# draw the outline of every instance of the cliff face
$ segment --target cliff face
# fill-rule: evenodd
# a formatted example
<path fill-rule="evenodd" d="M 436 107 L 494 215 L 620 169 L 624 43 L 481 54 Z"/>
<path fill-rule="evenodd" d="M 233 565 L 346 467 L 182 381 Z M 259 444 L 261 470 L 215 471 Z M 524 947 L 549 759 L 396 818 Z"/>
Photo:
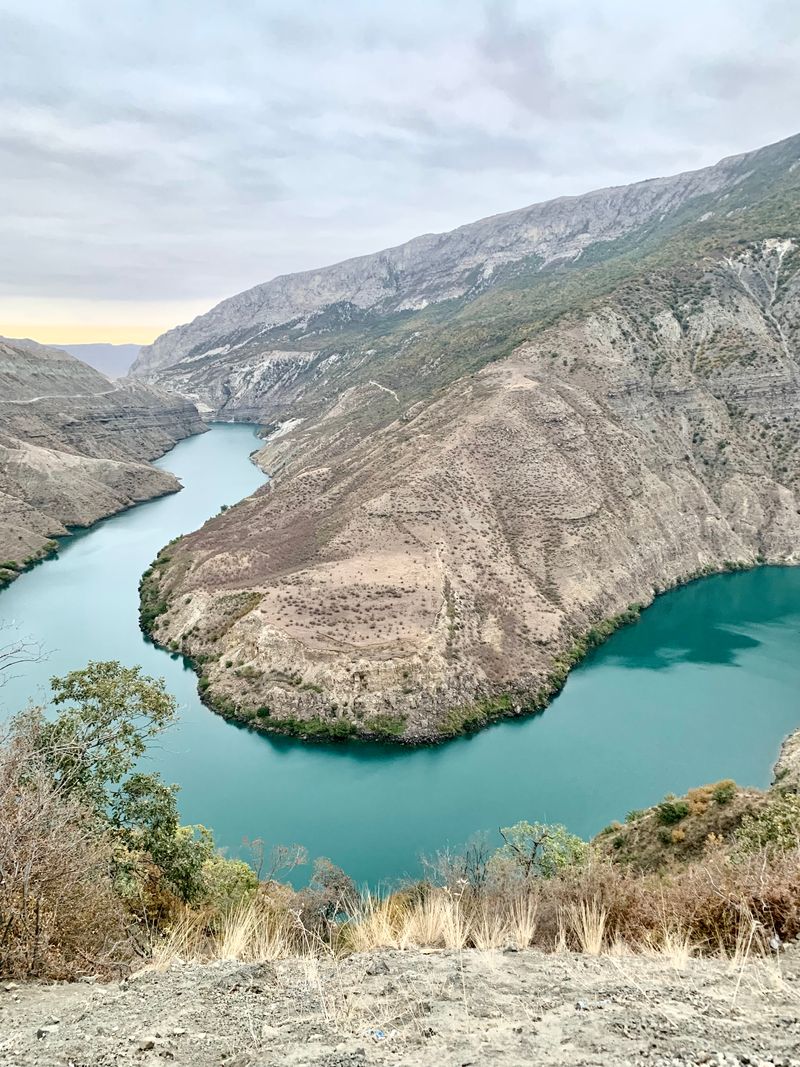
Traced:
<path fill-rule="evenodd" d="M 218 337 L 157 374 L 236 416 L 293 421 L 266 444 L 260 459 L 274 483 L 170 549 L 144 581 L 143 620 L 161 643 L 175 642 L 205 667 L 202 687 L 217 709 L 261 727 L 311 734 L 394 736 L 414 741 L 437 738 L 545 703 L 577 657 L 635 605 L 690 575 L 763 560 L 796 561 L 800 536 L 797 498 L 800 292 L 800 138 L 673 182 L 671 206 L 613 240 L 591 242 L 569 263 L 526 262 L 462 299 L 447 298 L 420 311 L 333 323 L 332 315 L 282 352 L 283 372 L 276 373 L 276 334 L 233 350 Z M 612 193 L 616 204 L 641 204 L 647 184 Z M 554 216 L 575 201 L 542 206 L 539 217 Z"/>
<path fill-rule="evenodd" d="M 0 339 L 0 585 L 14 578 L 24 564 L 48 552 L 53 537 L 67 533 L 67 526 L 85 526 L 136 502 L 179 489 L 176 478 L 146 463 L 185 437 L 205 428 L 194 406 L 182 397 L 127 379 L 115 383 L 64 352 L 35 344 Z"/>

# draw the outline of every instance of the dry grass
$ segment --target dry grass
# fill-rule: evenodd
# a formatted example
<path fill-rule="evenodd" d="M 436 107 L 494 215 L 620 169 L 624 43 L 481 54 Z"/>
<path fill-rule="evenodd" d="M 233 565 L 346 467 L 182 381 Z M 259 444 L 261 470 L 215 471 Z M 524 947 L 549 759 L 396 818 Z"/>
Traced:
<path fill-rule="evenodd" d="M 760 854 L 737 864 L 716 853 L 704 864 L 664 877 L 627 870 L 602 861 L 513 887 L 491 890 L 420 885 L 389 895 L 364 894 L 348 901 L 337 919 L 322 926 L 295 904 L 303 897 L 286 888 L 272 897 L 259 896 L 205 929 L 188 919 L 180 920 L 154 953 L 155 966 L 177 958 L 269 960 L 298 955 L 310 958 L 341 953 L 420 949 L 491 950 L 534 947 L 546 951 L 574 951 L 593 956 L 639 953 L 663 959 L 676 969 L 684 969 L 693 956 L 709 955 L 728 960 L 739 971 L 751 957 L 770 955 L 772 938 L 788 941 L 800 933 L 800 852 L 769 857 Z"/>
<path fill-rule="evenodd" d="M 597 900 L 583 900 L 567 908 L 565 926 L 570 932 L 575 941 L 580 952 L 596 956 L 601 954 L 606 945 L 606 930 L 608 919 L 608 912 L 601 906 Z"/>

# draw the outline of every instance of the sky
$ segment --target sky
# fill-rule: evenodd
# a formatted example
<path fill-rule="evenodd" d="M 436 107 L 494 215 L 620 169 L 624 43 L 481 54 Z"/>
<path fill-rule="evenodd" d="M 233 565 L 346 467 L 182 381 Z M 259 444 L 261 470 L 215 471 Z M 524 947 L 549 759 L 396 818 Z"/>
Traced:
<path fill-rule="evenodd" d="M 448 0 L 293 0 L 0 0 L 0 334 L 53 342 L 110 341 L 147 343 L 164 330 L 205 311 L 219 300 L 279 274 L 320 266 L 548 198 L 690 169 L 800 132 L 800 0 Z"/>

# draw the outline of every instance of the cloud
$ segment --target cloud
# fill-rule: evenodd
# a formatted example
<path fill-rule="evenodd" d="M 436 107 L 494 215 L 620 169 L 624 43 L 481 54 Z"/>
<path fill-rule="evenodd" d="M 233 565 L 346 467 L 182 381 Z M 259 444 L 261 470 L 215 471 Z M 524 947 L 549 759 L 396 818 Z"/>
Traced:
<path fill-rule="evenodd" d="M 632 5 L 626 0 L 539 0 L 533 2 L 408 0 L 401 6 L 348 0 L 339 3 L 251 0 L 224 6 L 216 0 L 122 0 L 114 5 L 93 0 L 0 0 L 0 243 L 0 315 L 19 321 L 18 307 L 35 300 L 110 308 L 120 302 L 150 315 L 155 301 L 192 310 L 280 273 L 319 265 L 538 200 L 698 166 L 798 131 L 800 7 L 792 0 L 675 0 L 669 5 Z"/>

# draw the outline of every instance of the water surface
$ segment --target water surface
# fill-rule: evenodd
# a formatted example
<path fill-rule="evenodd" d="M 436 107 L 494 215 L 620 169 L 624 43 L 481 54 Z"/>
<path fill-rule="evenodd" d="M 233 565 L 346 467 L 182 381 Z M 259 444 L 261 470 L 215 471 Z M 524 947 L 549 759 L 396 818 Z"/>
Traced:
<path fill-rule="evenodd" d="M 542 716 L 499 724 L 477 735 L 433 748 L 412 751 L 370 746 L 307 746 L 292 740 L 270 738 L 226 722 L 199 704 L 195 676 L 181 661 L 144 641 L 137 624 L 137 580 L 164 544 L 255 489 L 264 479 L 247 457 L 258 444 L 251 427 L 218 424 L 208 433 L 181 443 L 158 463 L 182 478 L 184 491 L 140 506 L 67 540 L 57 559 L 37 566 L 0 595 L 0 620 L 17 619 L 21 629 L 53 650 L 46 663 L 24 666 L 0 694 L 7 713 L 45 695 L 48 677 L 82 666 L 89 659 L 115 658 L 163 677 L 181 705 L 180 723 L 163 737 L 151 760 L 167 780 L 181 785 L 180 803 L 183 820 L 212 826 L 219 843 L 236 853 L 244 838 L 305 845 L 312 856 L 327 855 L 360 881 L 385 882 L 418 870 L 418 854 L 461 843 L 477 830 L 491 831 L 522 819 L 560 821 L 585 837 L 628 811 L 705 782 L 731 776 L 743 784 L 766 786 L 783 736 L 800 725 L 800 569 L 774 567 L 705 579 L 659 598 L 636 625 L 620 631 L 572 673 L 563 692 Z"/>

